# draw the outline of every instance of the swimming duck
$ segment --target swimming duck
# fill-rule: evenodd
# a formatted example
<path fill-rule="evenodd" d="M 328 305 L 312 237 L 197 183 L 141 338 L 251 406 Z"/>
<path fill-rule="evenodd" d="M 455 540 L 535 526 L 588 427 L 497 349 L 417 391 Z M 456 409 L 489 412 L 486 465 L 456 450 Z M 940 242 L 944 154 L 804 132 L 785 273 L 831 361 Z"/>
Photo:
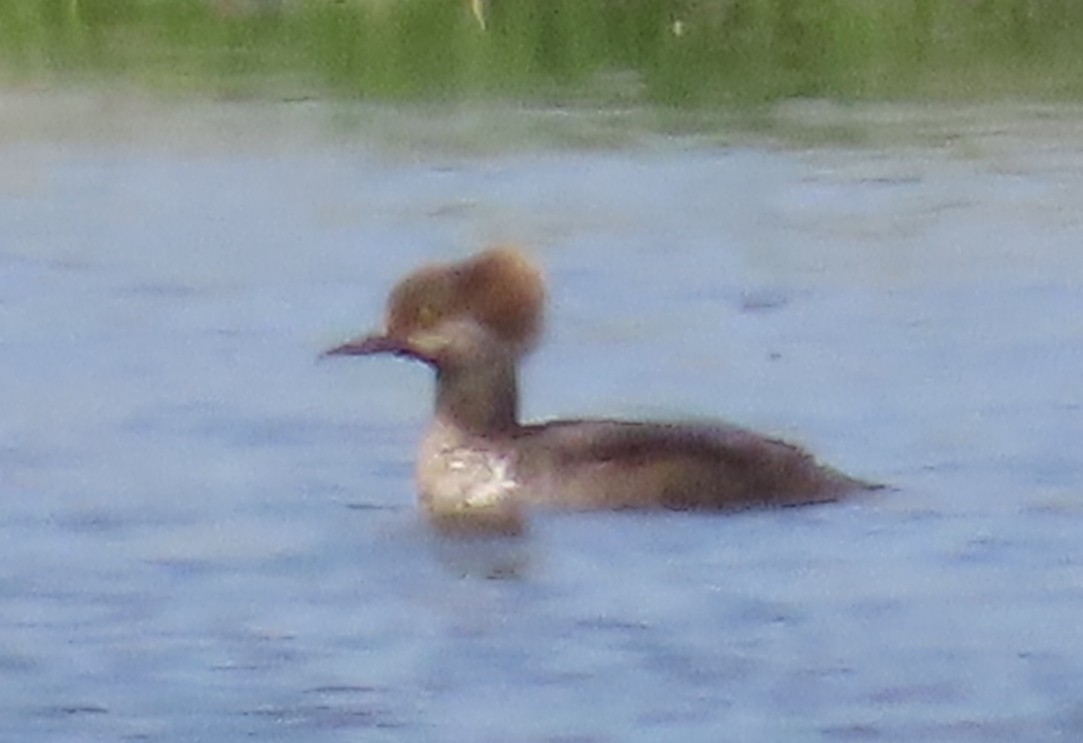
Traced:
<path fill-rule="evenodd" d="M 435 520 L 514 532 L 523 528 L 525 507 L 544 506 L 578 510 L 631 509 L 729 510 L 832 502 L 851 492 L 879 487 L 820 464 L 799 447 L 725 423 L 649 422 L 613 420 L 569 420 L 530 424 L 519 422 L 517 365 L 534 348 L 541 331 L 546 290 L 540 272 L 520 251 L 496 247 L 462 261 L 424 266 L 395 285 L 388 299 L 384 330 L 346 342 L 325 352 L 327 356 L 389 354 L 423 362 L 436 370 L 436 412 L 421 445 L 415 473 L 422 505 Z"/>

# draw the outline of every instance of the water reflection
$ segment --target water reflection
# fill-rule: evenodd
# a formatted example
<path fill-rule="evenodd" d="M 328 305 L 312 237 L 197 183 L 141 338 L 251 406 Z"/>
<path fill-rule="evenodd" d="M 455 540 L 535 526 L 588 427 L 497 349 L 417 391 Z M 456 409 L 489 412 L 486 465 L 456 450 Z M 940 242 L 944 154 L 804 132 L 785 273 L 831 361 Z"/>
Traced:
<path fill-rule="evenodd" d="M 540 547 L 530 541 L 529 536 L 459 535 L 437 534 L 431 541 L 432 552 L 443 567 L 452 576 L 463 578 L 491 580 L 520 580 L 529 578 L 535 551 Z"/>

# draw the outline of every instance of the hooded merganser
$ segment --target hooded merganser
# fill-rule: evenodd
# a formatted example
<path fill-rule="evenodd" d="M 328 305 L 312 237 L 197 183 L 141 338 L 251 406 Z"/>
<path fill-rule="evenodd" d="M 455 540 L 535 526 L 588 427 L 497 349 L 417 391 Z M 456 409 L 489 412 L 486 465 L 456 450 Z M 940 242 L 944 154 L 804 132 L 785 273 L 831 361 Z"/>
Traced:
<path fill-rule="evenodd" d="M 423 440 L 416 469 L 421 501 L 430 516 L 445 524 L 511 531 L 522 530 L 524 506 L 539 505 L 581 510 L 634 508 L 723 509 L 800 505 L 833 501 L 850 492 L 878 487 L 817 463 L 809 454 L 792 445 L 725 424 L 574 420 L 522 425 L 518 419 L 517 365 L 535 344 L 541 331 L 545 291 L 540 273 L 520 252 L 509 248 L 494 248 L 460 262 L 426 266 L 405 277 L 389 294 L 385 332 L 358 338 L 327 351 L 324 355 L 365 355 L 385 353 L 419 360 L 435 368 L 437 380 L 435 418 Z"/>

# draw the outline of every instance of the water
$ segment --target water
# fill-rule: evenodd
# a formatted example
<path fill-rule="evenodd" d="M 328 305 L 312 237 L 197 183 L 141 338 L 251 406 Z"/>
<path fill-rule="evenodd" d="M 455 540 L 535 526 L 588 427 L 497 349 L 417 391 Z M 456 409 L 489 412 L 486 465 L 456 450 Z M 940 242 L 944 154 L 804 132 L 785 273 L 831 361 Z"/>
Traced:
<path fill-rule="evenodd" d="M 227 104 L 165 106 L 132 100 L 8 95 L 0 109 L 0 345 L 0 740 L 780 741 L 1073 740 L 1083 736 L 1083 392 L 1083 120 L 1073 111 L 889 112 L 866 126 L 874 144 L 841 146 L 714 132 L 673 136 L 615 130 L 610 146 L 559 146 L 552 127 L 590 130 L 595 120 L 554 124 L 551 112 L 521 114 L 533 137 L 516 149 L 505 129 L 472 137 L 462 115 Z M 316 363 L 318 351 L 376 323 L 387 286 L 420 261 L 460 256 L 497 238 L 524 241 L 547 268 L 553 293 L 549 339 L 525 371 L 527 415 L 719 416 L 796 440 L 849 472 L 890 482 L 896 490 L 836 506 L 728 516 L 669 514 L 537 515 L 525 540 L 446 542 L 428 533 L 413 504 L 410 463 L 432 392 L 426 370 L 388 359 Z M 876 139 L 909 116 L 912 132 Z"/>

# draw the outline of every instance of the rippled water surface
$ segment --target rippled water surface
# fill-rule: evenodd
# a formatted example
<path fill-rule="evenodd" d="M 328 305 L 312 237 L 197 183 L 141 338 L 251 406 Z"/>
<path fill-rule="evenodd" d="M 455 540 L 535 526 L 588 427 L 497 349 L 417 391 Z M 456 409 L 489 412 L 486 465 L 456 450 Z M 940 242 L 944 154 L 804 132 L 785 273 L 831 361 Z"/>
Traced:
<path fill-rule="evenodd" d="M 433 109 L 393 113 L 234 104 L 157 107 L 148 103 L 6 95 L 0 113 L 0 740 L 782 741 L 1083 740 L 1083 117 L 1070 110 L 875 112 L 850 136 L 823 138 L 823 122 L 789 121 L 785 135 L 652 134 L 548 112 L 523 113 L 512 134 Z M 722 417 L 801 442 L 842 469 L 891 483 L 896 490 L 836 506 L 725 516 L 666 514 L 537 515 L 525 540 L 457 543 L 433 537 L 417 517 L 410 478 L 413 450 L 431 403 L 428 371 L 386 358 L 316 364 L 320 349 L 377 323 L 387 286 L 420 261 L 458 257 L 493 239 L 523 242 L 547 268 L 553 298 L 548 340 L 524 373 L 527 414 Z"/>

